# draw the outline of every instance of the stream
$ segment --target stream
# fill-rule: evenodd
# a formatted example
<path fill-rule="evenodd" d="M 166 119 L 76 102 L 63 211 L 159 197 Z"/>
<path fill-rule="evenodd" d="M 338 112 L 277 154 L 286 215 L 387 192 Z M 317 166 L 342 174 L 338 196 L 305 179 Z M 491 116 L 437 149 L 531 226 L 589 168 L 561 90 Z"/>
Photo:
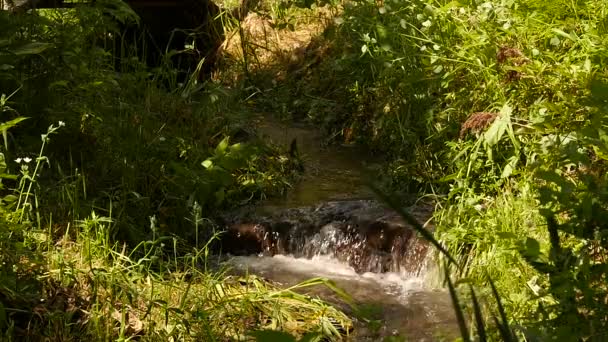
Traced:
<path fill-rule="evenodd" d="M 223 247 L 231 256 L 228 262 L 235 272 L 256 274 L 285 286 L 289 286 L 314 277 L 329 278 L 353 297 L 357 304 L 366 308 L 380 324 L 374 328 L 357 321 L 349 341 L 382 341 L 391 336 L 403 338 L 390 341 L 431 341 L 454 340 L 459 334 L 449 294 L 437 285 L 437 271 L 430 259 L 429 247 L 398 215 L 375 200 L 372 193 L 365 186 L 361 171 L 378 164 L 366 151 L 350 146 L 323 146 L 321 133 L 307 125 L 285 124 L 264 117 L 257 121 L 258 132 L 266 139 L 286 147 L 297 138 L 298 149 L 303 158 L 305 171 L 302 180 L 292 188 L 285 198 L 268 200 L 252 208 L 246 208 L 225 218 L 227 232 L 222 242 Z M 428 228 L 433 229 L 429 222 L 433 212 L 432 203 L 418 203 L 407 210 Z M 348 313 L 349 308 L 342 305 L 339 298 L 329 289 L 319 287 L 307 292 L 339 306 Z"/>

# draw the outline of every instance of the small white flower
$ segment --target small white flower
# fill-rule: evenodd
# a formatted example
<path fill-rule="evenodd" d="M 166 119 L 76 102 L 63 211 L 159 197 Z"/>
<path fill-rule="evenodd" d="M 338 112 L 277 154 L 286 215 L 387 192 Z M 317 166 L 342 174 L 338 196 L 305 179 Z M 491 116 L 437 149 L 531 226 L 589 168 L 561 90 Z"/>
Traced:
<path fill-rule="evenodd" d="M 61 127 L 65 126 L 65 122 L 61 121 L 59 121 L 58 124 L 59 127 Z"/>
<path fill-rule="evenodd" d="M 428 48 L 424 45 L 420 47 L 420 51 L 424 51 Z"/>
<path fill-rule="evenodd" d="M 162 136 L 160 138 L 159 136 L 159 141 L 163 142 L 166 141 L 166 138 Z"/>
<path fill-rule="evenodd" d="M 437 51 L 438 50 L 440 49 L 440 46 L 436 44 L 434 44 L 433 47 L 433 49 Z"/>
<path fill-rule="evenodd" d="M 432 24 L 433 23 L 429 20 L 427 20 L 421 24 L 423 25 L 421 26 L 427 27 L 427 28 L 431 26 Z"/>
<path fill-rule="evenodd" d="M 23 158 L 18 158 L 16 159 L 15 160 L 16 163 L 21 163 L 22 159 Z"/>
<path fill-rule="evenodd" d="M 23 161 L 26 163 L 28 163 L 32 161 L 32 159 L 28 157 L 24 157 L 26 158 L 23 158 Z"/>
<path fill-rule="evenodd" d="M 460 14 L 465 14 L 466 12 L 466 10 L 465 9 L 461 7 L 459 10 Z"/>

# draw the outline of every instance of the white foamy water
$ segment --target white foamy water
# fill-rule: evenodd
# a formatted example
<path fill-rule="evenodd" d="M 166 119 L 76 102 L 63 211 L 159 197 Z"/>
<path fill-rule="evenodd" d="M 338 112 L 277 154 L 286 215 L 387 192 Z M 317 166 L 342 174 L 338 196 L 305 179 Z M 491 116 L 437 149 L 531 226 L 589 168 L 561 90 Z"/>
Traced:
<path fill-rule="evenodd" d="M 449 296 L 444 290 L 434 289 L 424 276 L 415 276 L 397 273 L 370 273 L 358 274 L 353 268 L 327 255 L 318 255 L 310 259 L 281 255 L 275 255 L 274 257 L 240 256 L 230 258 L 228 264 L 239 273 L 249 273 L 258 275 L 286 286 L 294 285 L 309 278 L 322 277 L 330 279 L 347 292 L 359 304 L 371 305 L 376 307 L 384 324 L 378 333 L 372 333 L 362 328 L 352 341 L 381 341 L 384 337 L 397 334 L 408 337 L 408 341 L 437 341 L 437 331 L 450 335 L 450 326 L 454 326 L 453 313 Z M 337 304 L 341 299 L 328 289 L 319 288 L 307 292 Z"/>
<path fill-rule="evenodd" d="M 424 276 L 413 276 L 408 274 L 391 272 L 385 273 L 376 273 L 368 272 L 359 274 L 350 266 L 343 263 L 328 255 L 317 255 L 310 259 L 281 255 L 276 255 L 272 257 L 246 256 L 238 256 L 230 258 L 229 265 L 241 272 L 247 272 L 259 275 L 282 284 L 291 285 L 315 277 L 322 277 L 330 279 L 342 286 L 347 290 L 360 290 L 366 288 L 376 295 L 379 289 L 393 298 L 406 301 L 410 294 L 431 289 Z"/>

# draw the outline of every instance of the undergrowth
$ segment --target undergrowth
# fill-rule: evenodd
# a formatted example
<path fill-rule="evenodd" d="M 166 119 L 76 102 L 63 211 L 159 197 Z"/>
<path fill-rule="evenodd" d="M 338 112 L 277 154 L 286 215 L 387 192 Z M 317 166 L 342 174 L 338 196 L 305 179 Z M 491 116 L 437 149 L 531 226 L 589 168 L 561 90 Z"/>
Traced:
<path fill-rule="evenodd" d="M 297 336 L 337 338 L 350 330 L 350 318 L 324 302 L 298 293 L 299 288 L 322 284 L 338 290 L 326 279 L 315 279 L 283 290 L 256 276 L 239 277 L 228 275 L 212 252 L 222 231 L 211 223 L 217 213 L 267 197 L 282 195 L 298 176 L 300 160 L 290 155 L 286 146 L 270 146 L 257 138 L 238 92 L 203 79 L 199 65 L 186 80 L 178 80 L 171 56 L 189 51 L 171 51 L 160 66 L 150 66 L 141 61 L 147 52 L 134 50 L 118 51 L 114 47 L 130 43 L 139 47 L 124 34 L 125 27 L 139 22 L 137 16 L 124 2 L 111 0 L 66 9 L 29 11 L 21 13 L 0 12 L 0 103 L 2 142 L 0 157 L 0 330 L 4 341 L 66 340 L 160 340 L 203 341 L 255 339 L 251 332 L 267 329 L 287 331 Z"/>
<path fill-rule="evenodd" d="M 324 279 L 313 279 L 287 289 L 280 289 L 255 276 L 228 276 L 210 259 L 207 245 L 183 254 L 184 245 L 176 239 L 162 238 L 142 242 L 133 249 L 113 243 L 108 235 L 111 219 L 93 214 L 71 228 L 79 232 L 76 237 L 65 236 L 55 241 L 47 232 L 35 232 L 14 224 L 2 229 L 3 239 L 1 246 L 2 273 L 0 289 L 3 341 L 36 341 L 44 339 L 112 341 L 136 339 L 154 341 L 163 340 L 202 341 L 242 340 L 254 331 L 262 329 L 287 331 L 295 335 L 313 334 L 321 336 L 341 336 L 338 327 L 348 328 L 351 322 L 344 314 L 319 300 L 298 294 L 297 290 L 310 286 L 333 285 Z"/>

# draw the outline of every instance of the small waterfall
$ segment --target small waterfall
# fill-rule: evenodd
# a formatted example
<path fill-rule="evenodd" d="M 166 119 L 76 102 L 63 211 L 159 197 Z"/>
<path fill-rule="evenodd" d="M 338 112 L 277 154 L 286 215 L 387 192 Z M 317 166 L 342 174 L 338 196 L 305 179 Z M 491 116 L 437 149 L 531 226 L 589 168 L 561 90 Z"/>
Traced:
<path fill-rule="evenodd" d="M 428 278 L 436 273 L 428 269 L 431 248 L 395 213 L 375 201 L 365 200 L 329 201 L 316 206 L 289 209 L 269 214 L 241 213 L 226 221 L 226 231 L 222 241 L 223 251 L 234 255 L 227 261 L 236 272 L 253 273 L 287 286 L 315 277 L 324 277 L 332 280 L 354 298 L 356 303 L 377 308 L 378 312 L 376 318 L 382 323 L 379 330 L 370 330 L 366 324 L 355 322 L 355 332 L 349 341 L 381 341 L 390 336 L 406 336 L 408 341 L 435 341 L 437 334 L 454 338 L 459 335 L 449 296 L 445 291 L 429 286 Z M 321 287 L 307 290 L 309 294 L 318 296 L 340 307 L 348 313 L 349 309 L 332 290 Z M 432 205 L 422 205 L 409 208 L 411 212 L 422 224 L 432 216 Z"/>
<path fill-rule="evenodd" d="M 320 146 L 323 137 L 317 129 L 304 125 L 285 124 L 263 115 L 257 127 L 266 140 L 287 146 L 296 137 L 305 164 L 303 177 L 284 198 L 267 200 L 259 206 L 243 209 L 224 218 L 225 234 L 222 234 L 221 253 L 230 255 L 227 262 L 233 272 L 240 274 L 252 273 L 286 286 L 290 286 L 314 277 L 329 278 L 354 298 L 356 303 L 369 308 L 375 313 L 373 319 L 382 324 L 373 329 L 362 322 L 355 322 L 355 333 L 348 341 L 383 341 L 388 337 L 403 336 L 409 341 L 437 341 L 438 334 L 449 340 L 458 337 L 458 329 L 448 292 L 435 288 L 435 278 L 439 273 L 432 268 L 431 249 L 398 214 L 374 200 L 359 200 L 373 196 L 366 188 L 364 179 L 359 171 L 382 162 L 367 151 L 354 146 Z M 306 288 L 307 293 L 317 296 L 349 312 L 333 291 L 323 287 Z M 420 204 L 409 208 L 409 212 L 424 225 L 432 217 L 434 206 L 430 204 Z M 426 228 L 432 231 L 433 225 L 427 224 Z"/>
<path fill-rule="evenodd" d="M 312 259 L 317 256 L 330 256 L 350 266 L 358 273 L 372 272 L 377 273 L 406 273 L 417 277 L 423 269 L 429 247 L 427 242 L 418 237 L 415 231 L 395 213 L 373 200 L 328 201 L 318 206 L 288 209 L 268 216 L 251 213 L 240 215 L 226 222 L 226 232 L 222 241 L 223 251 L 234 255 L 290 255 L 296 258 Z M 420 205 L 408 209 L 421 223 L 427 222 L 432 214 L 432 207 L 428 205 Z"/>

